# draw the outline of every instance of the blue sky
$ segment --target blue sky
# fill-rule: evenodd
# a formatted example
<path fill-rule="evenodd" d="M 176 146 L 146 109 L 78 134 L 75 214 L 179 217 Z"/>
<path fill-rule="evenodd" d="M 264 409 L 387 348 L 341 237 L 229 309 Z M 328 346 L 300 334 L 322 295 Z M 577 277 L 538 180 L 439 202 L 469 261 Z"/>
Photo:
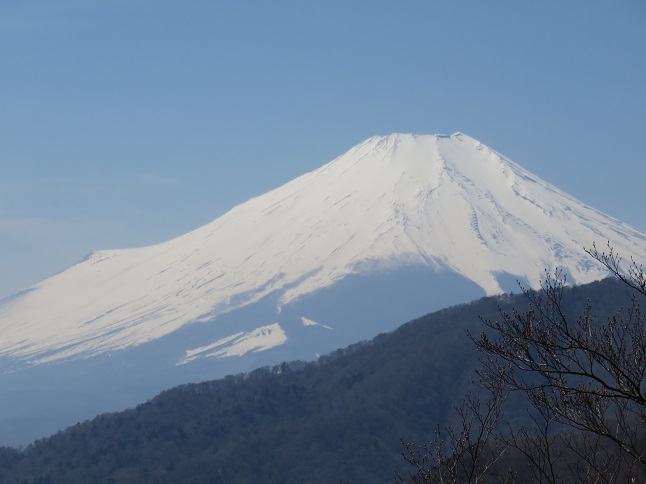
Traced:
<path fill-rule="evenodd" d="M 643 196 L 646 175 L 646 3 L 641 0 L 520 2 L 516 1 L 278 1 L 57 0 L 4 0 L 0 5 L 0 297 L 8 295 L 72 265 L 93 250 L 139 246 L 167 240 L 213 220 L 228 209 L 325 163 L 370 136 L 395 132 L 436 133 L 464 132 L 488 145 L 580 200 L 640 229 L 646 230 Z"/>

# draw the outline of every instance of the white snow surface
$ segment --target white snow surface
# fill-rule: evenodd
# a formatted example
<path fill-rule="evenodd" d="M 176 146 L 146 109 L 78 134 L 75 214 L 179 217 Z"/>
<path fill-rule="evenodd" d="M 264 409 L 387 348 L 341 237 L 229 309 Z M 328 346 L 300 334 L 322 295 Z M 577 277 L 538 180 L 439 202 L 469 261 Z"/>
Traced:
<path fill-rule="evenodd" d="M 322 324 L 305 317 L 300 317 L 301 321 L 304 326 L 319 326 L 329 330 L 332 330 L 333 328 L 327 325 Z"/>
<path fill-rule="evenodd" d="M 139 345 L 171 333 L 186 324 L 213 320 L 219 315 L 254 302 L 277 290 L 280 306 L 335 283 L 346 276 L 373 270 L 415 265 L 453 271 L 477 283 L 489 295 L 502 292 L 496 276 L 506 272 L 537 286 L 545 268 L 562 267 L 572 283 L 585 283 L 605 277 L 604 269 L 592 263 L 582 248 L 610 241 L 619 253 L 646 261 L 646 234 L 581 203 L 481 143 L 459 132 L 450 136 L 397 134 L 370 138 L 329 163 L 274 190 L 237 206 L 213 222 L 175 239 L 150 247 L 95 252 L 74 267 L 32 286 L 29 291 L 0 302 L 0 355 L 23 359 L 34 364 L 87 356 Z M 249 346 L 239 340 L 246 335 L 239 333 L 226 342 L 192 350 L 187 359 L 224 350 L 216 356 L 239 354 Z M 267 348 L 279 343 L 280 328 L 272 328 Z M 227 344 L 239 344 L 237 349 L 223 350 Z"/>
<path fill-rule="evenodd" d="M 241 332 L 219 340 L 209 345 L 186 351 L 186 357 L 178 364 L 184 364 L 199 358 L 206 357 L 210 358 L 214 357 L 219 358 L 235 356 L 242 356 L 250 351 L 253 352 L 263 351 L 282 344 L 287 341 L 287 337 L 285 333 L 278 323 L 269 325 L 258 328 L 250 332 Z"/>

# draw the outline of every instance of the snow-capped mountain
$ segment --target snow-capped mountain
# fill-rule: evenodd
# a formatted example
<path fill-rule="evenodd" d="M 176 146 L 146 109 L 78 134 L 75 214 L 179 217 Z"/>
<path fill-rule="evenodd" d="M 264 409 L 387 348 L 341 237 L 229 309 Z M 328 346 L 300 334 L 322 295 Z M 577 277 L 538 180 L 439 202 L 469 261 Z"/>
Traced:
<path fill-rule="evenodd" d="M 10 389 L 56 375 L 55 382 L 93 381 L 99 371 L 120 381 L 104 380 L 100 391 L 92 387 L 91 398 L 119 394 L 128 402 L 145 394 L 123 390 L 140 384 L 154 392 L 184 380 L 213 377 L 294 358 L 307 358 L 390 329 L 414 316 L 453 303 L 516 289 L 515 279 L 536 287 L 545 268 L 562 267 L 572 283 L 586 283 L 606 276 L 602 268 L 592 263 L 582 248 L 610 241 L 618 251 L 646 261 L 646 234 L 594 210 L 533 175 L 492 149 L 461 133 L 450 135 L 394 135 L 370 138 L 329 163 L 274 190 L 237 206 L 212 222 L 178 238 L 151 247 L 95 252 L 78 264 L 0 303 L 0 360 Z"/>

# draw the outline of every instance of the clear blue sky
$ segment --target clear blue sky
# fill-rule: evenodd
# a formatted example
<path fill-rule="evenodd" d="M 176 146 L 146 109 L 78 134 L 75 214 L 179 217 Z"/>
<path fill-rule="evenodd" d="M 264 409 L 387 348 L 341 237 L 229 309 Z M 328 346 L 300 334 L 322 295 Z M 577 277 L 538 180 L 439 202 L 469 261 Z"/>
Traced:
<path fill-rule="evenodd" d="M 211 221 L 231 207 L 329 161 L 369 136 L 395 132 L 436 133 L 464 132 L 510 157 L 527 169 L 592 206 L 645 231 L 644 188 L 646 176 L 646 3 L 642 0 L 586 1 L 310 1 L 26 0 L 3 0 L 0 4 L 0 298 L 71 266 L 93 250 L 139 246 L 164 241 Z"/>

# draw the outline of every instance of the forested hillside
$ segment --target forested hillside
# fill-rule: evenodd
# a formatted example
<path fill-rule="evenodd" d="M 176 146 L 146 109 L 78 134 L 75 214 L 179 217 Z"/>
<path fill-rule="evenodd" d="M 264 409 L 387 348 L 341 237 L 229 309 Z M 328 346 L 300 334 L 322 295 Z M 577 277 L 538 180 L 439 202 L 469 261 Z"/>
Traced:
<path fill-rule="evenodd" d="M 38 482 L 92 483 L 160 482 L 285 483 L 322 482 L 393 482 L 397 471 L 404 475 L 409 471 L 401 453 L 400 438 L 416 442 L 430 441 L 438 423 L 441 427 L 454 421 L 453 407 L 472 386 L 471 381 L 479 357 L 466 331 L 477 334 L 485 328 L 479 318 L 496 319 L 500 308 L 523 310 L 528 304 L 523 294 L 484 298 L 474 302 L 433 313 L 410 322 L 395 331 L 349 347 L 309 363 L 293 362 L 219 380 L 182 386 L 166 391 L 135 409 L 103 415 L 36 442 L 21 452 L 5 448 L 0 455 L 0 481 L 5 483 Z M 598 315 L 612 314 L 629 297 L 626 286 L 610 279 L 566 290 L 563 307 L 574 316 L 591 299 Z"/>

